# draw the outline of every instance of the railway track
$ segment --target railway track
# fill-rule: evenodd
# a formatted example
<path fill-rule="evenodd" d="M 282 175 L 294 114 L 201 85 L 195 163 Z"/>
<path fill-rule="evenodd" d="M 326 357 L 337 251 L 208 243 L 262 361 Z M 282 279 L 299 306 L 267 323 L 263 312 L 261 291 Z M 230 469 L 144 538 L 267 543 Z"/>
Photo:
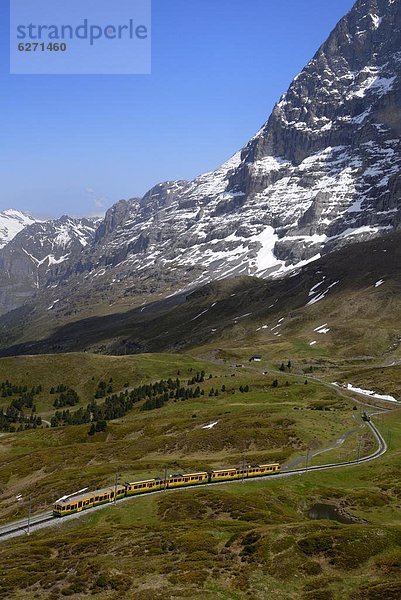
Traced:
<path fill-rule="evenodd" d="M 8 525 L 4 525 L 0 526 L 0 538 L 10 535 L 14 533 L 24 533 L 28 534 L 30 530 L 34 530 L 36 525 L 37 526 L 53 520 L 54 519 L 52 510 L 47 512 L 38 514 L 31 517 L 29 521 L 29 527 L 28 524 L 28 520 L 24 519 L 12 523 Z"/>
<path fill-rule="evenodd" d="M 376 451 L 367 456 L 357 459 L 349 461 L 307 467 L 288 470 L 284 469 L 278 474 L 264 476 L 253 479 L 245 479 L 247 483 L 260 480 L 275 479 L 304 474 L 308 472 L 313 472 L 359 465 L 373 461 L 382 456 L 387 450 L 387 443 L 376 426 L 372 421 L 365 422 L 371 430 L 378 444 Z M 8 539 L 29 533 L 41 528 L 48 523 L 56 521 L 59 523 L 66 521 L 72 518 L 76 518 L 86 513 L 81 512 L 61 519 L 54 517 L 51 510 L 46 512 L 32 516 L 29 522 L 25 519 L 11 523 L 7 525 L 0 526 L 0 541 L 4 541 Z M 240 480 L 234 480 L 202 484 L 203 487 L 234 484 L 240 482 Z M 157 494 L 176 491 L 180 489 L 198 489 L 198 486 L 183 487 L 179 488 L 151 492 L 147 495 Z M 131 500 L 136 497 L 140 496 L 122 498 L 118 503 Z M 91 509 L 91 511 L 105 508 L 105 506 L 101 506 Z"/>

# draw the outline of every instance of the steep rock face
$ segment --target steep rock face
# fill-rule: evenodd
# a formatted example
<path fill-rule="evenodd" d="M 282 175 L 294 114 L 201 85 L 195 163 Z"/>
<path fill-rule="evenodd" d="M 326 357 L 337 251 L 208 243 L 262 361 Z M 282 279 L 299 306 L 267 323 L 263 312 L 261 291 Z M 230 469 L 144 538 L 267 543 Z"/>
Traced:
<path fill-rule="evenodd" d="M 128 217 L 111 231 L 107 251 L 114 258 L 108 263 L 119 269 L 119 274 L 135 275 L 136 279 L 174 272 L 183 283 L 200 283 L 215 278 L 236 274 L 274 276 L 349 242 L 388 232 L 399 226 L 401 211 L 401 185 L 400 176 L 401 154 L 401 0 L 359 0 L 349 14 L 345 16 L 278 103 L 266 124 L 244 149 L 216 171 L 201 176 L 192 182 L 170 182 L 158 185 L 141 200 L 132 202 Z"/>
<path fill-rule="evenodd" d="M 109 210 L 88 244 L 59 262 L 37 279 L 37 285 L 43 289 L 44 306 L 55 299 L 66 305 L 101 301 L 113 303 L 120 298 L 150 294 L 166 294 L 215 279 L 236 275 L 257 275 L 263 277 L 276 277 L 351 242 L 387 233 L 400 227 L 401 218 L 401 0 L 358 0 L 276 105 L 267 123 L 241 151 L 215 171 L 202 175 L 191 182 L 177 181 L 158 184 L 142 198 L 119 202 Z"/>
<path fill-rule="evenodd" d="M 352 11 L 340 23 L 276 106 L 268 122 L 241 153 L 241 165 L 230 179 L 230 187 L 261 204 L 266 202 L 266 210 L 278 217 L 276 256 L 295 262 L 314 253 L 331 251 L 348 237 L 363 236 L 395 228 L 400 224 L 401 106 L 401 8 L 398 0 L 359 0 Z M 273 169 L 274 179 L 270 167 L 274 158 L 281 160 Z"/>
<path fill-rule="evenodd" d="M 82 219 L 74 219 L 64 216 L 57 220 L 34 223 L 25 227 L 0 251 L 0 306 L 3 312 L 15 308 L 41 288 L 47 284 L 51 275 L 56 276 L 59 266 L 66 260 L 76 261 L 79 257 L 82 250 L 93 238 L 96 230 L 96 220 Z"/>

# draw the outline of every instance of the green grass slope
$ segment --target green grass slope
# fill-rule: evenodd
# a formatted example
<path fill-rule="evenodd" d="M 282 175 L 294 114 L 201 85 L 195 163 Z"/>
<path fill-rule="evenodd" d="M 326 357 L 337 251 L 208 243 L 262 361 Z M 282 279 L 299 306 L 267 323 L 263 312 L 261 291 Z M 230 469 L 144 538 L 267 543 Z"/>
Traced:
<path fill-rule="evenodd" d="M 29 600 L 36 598 L 55 600 L 62 597 L 107 599 L 125 597 L 135 600 L 193 599 L 198 600 L 238 600 L 275 598 L 289 600 L 398 600 L 400 588 L 401 538 L 399 465 L 401 457 L 401 411 L 385 416 L 394 443 L 389 453 L 375 463 L 326 473 L 310 473 L 284 480 L 240 483 L 224 487 L 182 491 L 141 498 L 91 514 L 68 524 L 0 545 L 1 597 Z M 354 518 L 354 524 L 343 525 L 335 521 L 311 520 L 307 512 L 315 502 L 332 504 Z"/>
<path fill-rule="evenodd" d="M 63 384 L 76 390 L 81 399 L 81 405 L 93 400 L 96 389 L 100 380 L 107 382 L 112 378 L 113 391 L 118 392 L 122 391 L 124 384 L 128 383 L 130 388 L 142 384 L 156 381 L 167 377 L 176 378 L 180 369 L 188 377 L 191 369 L 195 372 L 211 368 L 210 363 L 186 355 L 158 354 L 135 355 L 129 356 L 106 356 L 87 353 L 69 353 L 62 354 L 27 356 L 20 356 L 0 359 L 0 382 L 7 380 L 16 385 L 25 385 L 29 387 L 42 385 L 43 390 L 35 400 L 39 414 L 43 416 L 51 411 L 55 396 L 49 393 L 51 387 Z M 0 397 L 0 408 L 9 405 L 10 399 Z M 220 372 L 219 366 L 214 366 L 215 372 Z"/>
<path fill-rule="evenodd" d="M 106 432 L 88 436 L 89 425 L 43 428 L 15 433 L 0 434 L 0 520 L 9 520 L 25 510 L 14 500 L 18 494 L 32 495 L 36 512 L 48 508 L 57 497 L 86 486 L 95 489 L 113 482 L 117 471 L 122 481 L 163 474 L 165 466 L 171 472 L 237 465 L 245 458 L 248 462 L 285 461 L 305 461 L 307 450 L 331 448 L 342 434 L 349 432 L 350 438 L 346 445 L 332 451 L 342 458 L 345 450 L 350 456 L 356 456 L 360 436 L 367 451 L 372 437 L 360 430 L 360 421 L 353 402 L 341 396 L 340 392 L 311 380 L 305 386 L 305 376 L 294 373 L 264 375 L 252 368 L 234 369 L 227 365 L 207 364 L 207 370 L 213 377 L 200 384 L 206 395 L 184 401 L 171 399 L 165 406 L 157 410 L 141 411 L 141 402 L 122 418 L 109 422 Z M 79 356 L 73 355 L 75 362 L 69 380 L 86 393 L 93 389 L 92 373 L 102 365 L 111 370 L 102 372 L 112 375 L 113 382 L 124 381 L 130 365 L 138 379 L 158 378 L 162 375 L 176 374 L 179 366 L 181 380 L 192 377 L 195 369 L 206 364 L 182 356 L 174 357 L 170 355 L 151 357 L 85 357 L 90 367 L 85 374 Z M 30 360 L 32 373 L 43 383 L 44 357 L 20 357 L 18 361 Z M 50 358 L 52 368 L 71 359 L 71 355 Z M 43 402 L 43 416 L 49 418 L 51 405 Z M 203 429 L 210 422 L 217 422 L 213 429 Z M 220 391 L 218 396 L 209 396 L 212 388 Z M 272 388 L 272 382 L 277 377 L 280 387 Z M 249 385 L 249 392 L 240 393 L 240 388 Z M 0 371 L 9 359 L 2 359 Z M 112 360 L 116 366 L 115 371 L 111 369 Z M 34 360 L 39 363 L 35 371 Z M 54 381 L 47 378 L 47 385 Z M 137 372 L 139 362 L 142 371 Z"/>

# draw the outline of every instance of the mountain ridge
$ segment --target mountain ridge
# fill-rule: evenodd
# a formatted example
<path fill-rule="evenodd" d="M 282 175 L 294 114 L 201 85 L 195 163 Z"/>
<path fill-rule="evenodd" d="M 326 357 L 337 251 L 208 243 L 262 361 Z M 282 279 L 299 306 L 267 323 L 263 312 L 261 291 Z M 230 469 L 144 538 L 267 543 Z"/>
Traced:
<path fill-rule="evenodd" d="M 211 280 L 240 275 L 270 278 L 280 277 L 345 245 L 397 230 L 401 222 L 401 115 L 401 0 L 357 0 L 352 10 L 342 19 L 276 105 L 269 119 L 245 147 L 220 167 L 191 181 L 171 181 L 157 184 L 142 198 L 120 201 L 107 211 L 105 218 L 78 256 L 74 254 L 49 270 L 33 300 L 42 311 L 53 302 L 67 297 L 78 317 L 83 305 L 96 305 L 106 302 L 127 306 L 197 287 Z"/>
<path fill-rule="evenodd" d="M 16 234 L 0 251 L 0 304 L 3 313 L 10 310 L 30 299 L 40 288 L 48 283 L 50 273 L 56 273 L 60 264 L 69 259 L 76 260 L 84 247 L 88 244 L 95 234 L 97 219 L 74 219 L 63 215 L 60 219 L 30 222 L 20 229 Z"/>

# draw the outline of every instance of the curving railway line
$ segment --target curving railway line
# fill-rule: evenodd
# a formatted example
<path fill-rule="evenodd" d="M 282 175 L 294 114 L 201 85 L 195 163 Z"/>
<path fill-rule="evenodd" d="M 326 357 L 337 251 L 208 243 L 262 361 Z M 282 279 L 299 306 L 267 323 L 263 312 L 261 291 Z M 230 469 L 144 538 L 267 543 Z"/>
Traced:
<path fill-rule="evenodd" d="M 366 422 L 378 443 L 377 449 L 369 455 L 354 460 L 342 462 L 286 470 L 285 467 L 278 473 L 256 478 L 259 481 L 263 479 L 276 479 L 295 475 L 299 475 L 314 471 L 318 471 L 355 466 L 376 460 L 384 454 L 387 450 L 387 443 L 374 423 L 371 420 Z M 0 541 L 4 541 L 8 539 L 33 532 L 37 530 L 55 523 L 60 523 L 60 519 L 54 516 L 52 511 L 48 511 L 43 513 L 32 516 L 28 523 L 27 519 L 20 520 L 6 525 L 0 526 Z M 229 485 L 233 483 L 239 483 L 239 479 L 234 481 L 225 481 L 206 483 L 202 484 L 202 487 L 223 485 Z M 182 488 L 152 491 L 147 495 L 173 492 L 179 489 L 193 489 L 194 486 L 182 486 Z M 70 516 L 63 517 L 62 522 L 81 516 L 84 513 L 78 513 Z M 127 497 L 118 500 L 118 504 L 125 501 L 132 499 L 132 497 Z M 103 508 L 105 506 L 94 507 L 91 511 Z M 248 482 L 253 480 L 245 480 Z"/>

